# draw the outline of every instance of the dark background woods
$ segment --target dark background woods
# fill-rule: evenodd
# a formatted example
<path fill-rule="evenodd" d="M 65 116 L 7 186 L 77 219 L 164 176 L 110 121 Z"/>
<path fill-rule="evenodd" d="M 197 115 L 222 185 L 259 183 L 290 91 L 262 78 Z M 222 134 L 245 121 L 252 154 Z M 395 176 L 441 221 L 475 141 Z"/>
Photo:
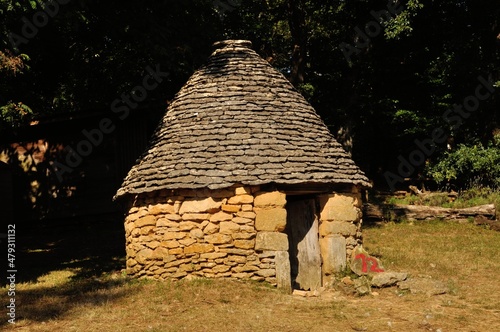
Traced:
<path fill-rule="evenodd" d="M 117 211 L 110 200 L 126 172 L 140 154 L 168 103 L 187 79 L 211 54 L 213 41 L 230 38 L 251 40 L 256 51 L 284 74 L 311 103 L 336 136 L 378 188 L 387 189 L 387 171 L 399 175 L 400 156 L 407 158 L 417 147 L 413 141 L 431 137 L 434 129 L 443 128 L 447 141 L 436 146 L 431 154 L 409 174 L 401 177 L 424 181 L 428 185 L 437 187 L 452 184 L 458 188 L 469 186 L 470 182 L 460 184 L 458 172 L 468 172 L 467 167 L 476 167 L 480 174 L 491 172 L 493 180 L 500 174 L 494 166 L 499 159 L 498 88 L 456 127 L 442 119 L 445 112 L 475 92 L 479 76 L 489 79 L 498 87 L 500 50 L 500 4 L 485 0 L 443 1 L 421 0 L 400 1 L 398 14 L 383 14 L 379 24 L 370 11 L 381 13 L 389 4 L 384 1 L 331 1 L 327 2 L 299 0 L 256 1 L 252 0 L 118 1 L 74 0 L 61 2 L 53 15 L 43 22 L 44 1 L 0 1 L 0 130 L 1 160 L 11 166 L 4 172 L 14 179 L 13 189 L 17 213 L 24 219 L 37 219 L 52 216 Z M 82 131 L 97 128 L 102 118 L 110 118 L 116 126 L 84 159 L 58 179 L 53 162 L 66 160 L 69 146 L 73 148 L 84 138 Z M 154 68 L 157 64 L 168 76 L 123 120 L 111 111 L 113 102 L 143 83 L 147 65 Z M 465 147 L 467 156 L 477 154 L 470 162 L 462 160 L 464 170 L 456 169 L 455 177 L 438 163 L 454 158 L 452 153 Z M 27 38 L 23 33 L 24 26 L 35 21 L 40 26 Z M 495 187 L 495 181 L 483 184 Z M 481 181 L 474 175 L 471 181 Z"/>

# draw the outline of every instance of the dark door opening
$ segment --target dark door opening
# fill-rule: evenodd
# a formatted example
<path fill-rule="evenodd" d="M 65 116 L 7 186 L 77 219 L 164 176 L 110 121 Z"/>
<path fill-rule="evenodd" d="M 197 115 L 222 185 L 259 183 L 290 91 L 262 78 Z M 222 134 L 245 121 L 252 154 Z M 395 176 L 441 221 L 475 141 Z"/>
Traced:
<path fill-rule="evenodd" d="M 289 241 L 289 251 L 292 287 L 295 289 L 310 290 L 315 290 L 321 287 L 322 283 L 320 247 L 319 246 L 319 219 L 316 206 L 316 200 L 314 196 L 287 196 L 287 202 L 286 206 L 287 214 L 287 222 L 286 231 Z"/>

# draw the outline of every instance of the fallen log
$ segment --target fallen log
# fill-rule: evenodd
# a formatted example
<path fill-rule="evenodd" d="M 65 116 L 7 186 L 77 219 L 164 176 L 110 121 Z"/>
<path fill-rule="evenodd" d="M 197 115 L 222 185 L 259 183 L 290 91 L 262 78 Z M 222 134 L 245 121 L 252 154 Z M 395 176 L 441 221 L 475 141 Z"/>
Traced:
<path fill-rule="evenodd" d="M 463 208 L 459 209 L 455 208 L 446 208 L 430 206 L 416 205 L 395 205 L 388 207 L 388 212 L 392 220 L 393 219 L 405 219 L 411 221 L 416 221 L 438 219 L 465 221 L 478 216 L 482 216 L 490 220 L 496 220 L 496 212 L 494 203 L 467 208 Z"/>

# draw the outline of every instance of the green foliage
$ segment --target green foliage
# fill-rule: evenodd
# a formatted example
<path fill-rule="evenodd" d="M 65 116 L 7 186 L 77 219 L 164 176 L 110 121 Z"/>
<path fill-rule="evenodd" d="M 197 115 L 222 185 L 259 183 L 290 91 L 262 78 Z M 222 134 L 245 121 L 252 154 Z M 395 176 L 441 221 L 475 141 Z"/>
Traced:
<path fill-rule="evenodd" d="M 33 116 L 33 112 L 31 108 L 21 102 L 16 103 L 10 102 L 8 104 L 0 107 L 0 129 L 4 130 L 9 128 L 14 129 L 26 124 Z"/>
<path fill-rule="evenodd" d="M 404 8 L 401 13 L 393 17 L 385 23 L 385 35 L 387 39 L 398 39 L 404 36 L 409 36 L 413 30 L 413 27 L 411 21 L 412 18 L 417 15 L 418 11 L 425 6 L 417 0 L 409 0 Z"/>
<path fill-rule="evenodd" d="M 500 188 L 500 145 L 491 144 L 488 148 L 478 144 L 471 146 L 460 144 L 456 150 L 450 152 L 446 152 L 436 163 L 428 165 L 427 172 L 439 185 L 455 185 L 460 189 L 482 187 Z"/>

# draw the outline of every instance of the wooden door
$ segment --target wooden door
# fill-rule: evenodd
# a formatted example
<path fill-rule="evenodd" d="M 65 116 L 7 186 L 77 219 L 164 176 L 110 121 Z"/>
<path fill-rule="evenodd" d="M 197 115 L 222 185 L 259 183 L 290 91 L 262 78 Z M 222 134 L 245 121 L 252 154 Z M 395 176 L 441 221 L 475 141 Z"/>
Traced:
<path fill-rule="evenodd" d="M 319 242 L 318 221 L 318 217 L 316 211 L 316 203 L 314 198 L 305 198 L 287 197 L 287 232 L 289 237 L 291 270 L 292 287 L 305 290 L 315 290 L 321 287 L 321 262 Z"/>

